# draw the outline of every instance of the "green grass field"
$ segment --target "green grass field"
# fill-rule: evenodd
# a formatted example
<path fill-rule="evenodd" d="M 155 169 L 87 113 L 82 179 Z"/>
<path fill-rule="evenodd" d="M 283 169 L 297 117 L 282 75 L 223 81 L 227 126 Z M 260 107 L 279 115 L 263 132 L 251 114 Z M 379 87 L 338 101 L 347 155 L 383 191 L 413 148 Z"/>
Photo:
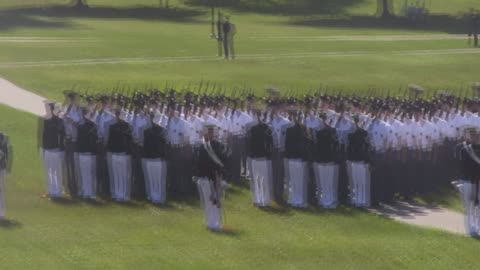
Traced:
<path fill-rule="evenodd" d="M 465 32 L 456 16 L 471 6 L 479 5 L 476 0 L 432 1 L 432 20 L 426 25 L 412 26 L 398 21 L 380 22 L 374 17 L 375 1 L 324 0 L 324 5 L 308 0 L 297 1 L 305 6 L 287 13 L 282 0 L 269 1 L 275 8 L 254 6 L 255 1 L 245 0 L 227 10 L 239 31 L 236 44 L 238 60 L 231 62 L 215 59 L 216 43 L 208 38 L 210 33 L 208 9 L 198 1 L 171 1 L 172 9 L 159 9 L 157 0 L 89 0 L 92 9 L 79 13 L 59 6 L 52 10 L 45 6 L 69 2 L 57 0 L 0 1 L 0 76 L 50 98 L 60 99 L 62 91 L 74 85 L 92 91 L 110 90 L 118 84 L 140 89 L 150 85 L 162 87 L 166 84 L 185 87 L 205 79 L 225 89 L 246 85 L 260 90 L 269 84 L 287 90 L 305 90 L 322 86 L 331 90 L 355 91 L 399 89 L 410 83 L 417 83 L 431 89 L 451 89 L 456 91 L 479 79 L 479 50 L 469 49 L 466 38 Z M 42 197 L 44 186 L 36 144 L 36 117 L 0 106 L 0 129 L 9 133 L 14 147 L 14 168 L 7 185 L 8 214 L 13 223 L 0 224 L 0 269 L 326 269 L 474 269 L 480 266 L 477 254 L 480 247 L 479 241 L 447 233 L 408 226 L 361 211 L 345 208 L 333 212 L 321 210 L 269 212 L 260 211 L 251 206 L 248 189 L 238 187 L 229 193 L 226 204 L 227 223 L 235 228 L 231 234 L 215 234 L 204 229 L 202 213 L 197 200 L 177 201 L 162 209 L 141 203 L 122 205 L 110 203 L 96 205 L 80 202 L 56 203 Z M 422 199 L 429 202 L 460 210 L 455 193 L 447 192 Z"/>

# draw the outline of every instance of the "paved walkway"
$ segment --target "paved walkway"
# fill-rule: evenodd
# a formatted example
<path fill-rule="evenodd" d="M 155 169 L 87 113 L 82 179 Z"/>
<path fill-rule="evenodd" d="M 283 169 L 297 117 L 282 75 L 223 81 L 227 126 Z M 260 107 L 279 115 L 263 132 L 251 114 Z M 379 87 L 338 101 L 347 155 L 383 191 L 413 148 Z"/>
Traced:
<path fill-rule="evenodd" d="M 23 89 L 4 79 L 0 78 L 0 104 L 4 104 L 19 110 L 31 113 L 38 116 L 42 116 L 45 115 L 45 108 L 44 101 L 47 99 L 28 91 Z"/>
<path fill-rule="evenodd" d="M 426 206 L 412 203 L 402 202 L 398 202 L 391 205 L 387 205 L 371 210 L 374 212 L 401 222 L 419 226 L 436 228 L 459 234 L 465 234 L 465 230 L 463 224 L 463 214 L 432 206 Z M 45 115 L 44 98 L 28 91 L 20 88 L 6 80 L 0 78 L 0 103 L 24 111 L 40 116 Z"/>
<path fill-rule="evenodd" d="M 391 218 L 397 221 L 413 225 L 425 227 L 435 228 L 459 234 L 466 234 L 464 226 L 464 218 L 463 214 L 442 208 L 417 204 L 409 202 L 397 202 L 390 205 L 383 205 L 375 209 L 372 209 L 372 212 Z"/>

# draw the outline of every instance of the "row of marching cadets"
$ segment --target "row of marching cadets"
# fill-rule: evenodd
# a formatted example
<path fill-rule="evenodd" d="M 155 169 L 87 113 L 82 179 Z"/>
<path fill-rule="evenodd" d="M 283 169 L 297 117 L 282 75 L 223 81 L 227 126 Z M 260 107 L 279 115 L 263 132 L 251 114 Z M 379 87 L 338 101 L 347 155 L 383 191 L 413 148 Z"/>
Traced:
<path fill-rule="evenodd" d="M 40 119 L 39 136 L 39 146 L 43 160 L 48 195 L 53 198 L 64 198 L 67 193 L 73 198 L 95 199 L 99 197 L 108 198 L 121 202 L 146 199 L 156 204 L 166 204 L 167 194 L 174 197 L 192 196 L 197 185 L 205 206 L 220 191 L 203 194 L 207 189 L 199 183 L 214 174 L 207 173 L 197 165 L 206 160 L 201 150 L 210 141 L 206 127 L 214 127 L 215 141 L 222 145 L 228 146 L 226 154 L 217 154 L 222 157 L 214 159 L 216 165 L 221 159 L 222 184 L 212 186 L 224 189 L 227 187 L 223 179 L 227 178 L 234 183 L 241 184 L 242 164 L 246 163 L 245 139 L 246 127 L 251 118 L 242 110 L 236 110 L 240 105 L 238 100 L 229 99 L 222 95 L 210 96 L 194 96 L 192 92 L 184 93 L 171 90 L 165 92 L 151 90 L 148 94 L 136 93 L 131 97 L 120 94 L 89 96 L 70 91 L 65 92 L 66 102 L 62 105 L 52 102 L 46 102 L 47 115 Z M 209 222 L 211 229 L 218 229 L 219 221 Z M 215 206 L 221 206 L 219 199 L 215 199 Z M 207 154 L 212 157 L 213 152 L 208 148 Z"/>
<path fill-rule="evenodd" d="M 347 203 L 357 207 L 368 207 L 384 203 L 391 203 L 398 198 L 409 199 L 450 186 L 451 181 L 459 175 L 459 168 L 455 164 L 453 152 L 457 143 L 463 139 L 464 130 L 472 127 L 480 130 L 480 99 L 461 98 L 444 91 L 429 99 L 422 99 L 423 89 L 412 85 L 408 98 L 382 97 L 384 98 L 334 95 L 307 96 L 302 98 L 272 96 L 260 105 L 261 109 L 255 112 L 256 117 L 248 132 L 249 167 L 253 200 L 255 205 L 263 207 L 286 203 L 292 206 L 303 208 L 310 204 L 326 208 L 335 208 L 340 203 Z"/>
<path fill-rule="evenodd" d="M 221 228 L 222 200 L 227 183 L 238 184 L 249 180 L 254 205 L 261 207 L 289 204 L 294 207 L 303 208 L 313 204 L 325 208 L 335 208 L 340 204 L 350 204 L 357 207 L 364 207 L 391 202 L 399 196 L 408 199 L 448 185 L 457 172 L 452 153 L 456 145 L 462 140 L 464 128 L 480 126 L 480 119 L 477 114 L 480 103 L 477 99 L 460 98 L 444 91 L 429 99 L 422 98 L 423 92 L 419 87 L 412 87 L 410 97 L 378 97 L 317 93 L 303 96 L 281 95 L 277 89 L 270 89 L 266 97 L 257 97 L 250 90 L 230 96 L 217 92 L 176 91 L 172 89 L 137 92 L 130 96 L 117 93 L 93 96 L 67 91 L 65 104 L 47 103 L 47 116 L 41 119 L 40 139 L 48 192 L 51 197 L 63 197 L 68 190 L 69 196 L 91 199 L 101 197 L 121 201 L 146 199 L 154 203 L 165 204 L 167 196 L 179 198 L 200 192 L 208 224 L 211 229 Z M 208 173 L 198 167 L 210 168 Z M 215 184 L 207 185 L 206 178 Z"/>

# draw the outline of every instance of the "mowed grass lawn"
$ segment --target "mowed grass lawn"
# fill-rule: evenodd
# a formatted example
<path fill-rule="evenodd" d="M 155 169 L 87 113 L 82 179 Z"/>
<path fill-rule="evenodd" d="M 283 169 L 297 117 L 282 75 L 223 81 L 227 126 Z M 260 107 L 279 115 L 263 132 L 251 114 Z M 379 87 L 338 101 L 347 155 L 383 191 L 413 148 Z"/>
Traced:
<path fill-rule="evenodd" d="M 10 134 L 15 149 L 13 173 L 8 179 L 7 188 L 8 215 L 12 223 L 0 225 L 0 269 L 186 269 L 463 269 L 474 269 L 480 266 L 477 256 L 480 244 L 477 240 L 438 231 L 418 228 L 398 223 L 363 211 L 342 207 L 335 211 L 324 211 L 313 209 L 301 211 L 291 209 L 278 212 L 267 212 L 256 209 L 251 205 L 249 189 L 236 187 L 228 193 L 226 204 L 227 222 L 233 232 L 229 234 L 218 234 L 207 231 L 202 225 L 203 215 L 197 200 L 171 202 L 167 207 L 159 208 L 145 203 L 137 202 L 131 205 L 124 205 L 108 202 L 99 205 L 81 202 L 55 203 L 41 196 L 45 192 L 35 138 L 37 118 L 0 105 L 0 128 Z"/>
<path fill-rule="evenodd" d="M 150 9 L 130 9 L 133 4 L 154 6 L 158 1 L 88 0 L 95 10 L 80 14 L 65 10 L 54 12 L 42 7 L 19 11 L 6 9 L 43 1 L 0 1 L 0 67 L 0 76 L 50 98 L 60 99 L 62 91 L 73 86 L 94 91 L 110 90 L 117 85 L 143 89 L 147 85 L 185 87 L 203 80 L 227 89 L 246 86 L 260 90 L 267 85 L 274 85 L 286 90 L 302 90 L 321 86 L 331 90 L 360 91 L 389 89 L 396 90 L 410 83 L 418 83 L 430 89 L 448 88 L 457 90 L 478 79 L 479 51 L 468 49 L 467 40 L 449 34 L 461 34 L 456 21 L 448 17 L 445 24 L 436 22 L 416 29 L 393 22 L 394 31 L 367 17 L 375 12 L 375 0 L 337 5 L 342 16 L 331 22 L 323 12 L 306 12 L 309 16 L 228 10 L 239 31 L 236 44 L 238 59 L 231 63 L 215 58 L 216 43 L 208 38 L 210 31 L 208 10 L 203 7 L 186 5 L 170 0 L 176 11 L 157 10 L 162 16 L 151 14 Z M 10 134 L 15 149 L 13 174 L 8 178 L 7 191 L 8 216 L 14 221 L 0 226 L 0 269 L 309 269 L 474 269 L 479 267 L 478 257 L 479 241 L 442 232 L 403 225 L 362 211 L 346 208 L 331 212 L 312 209 L 307 211 L 264 212 L 251 206 L 249 189 L 238 187 L 229 192 L 226 204 L 227 222 L 234 229 L 232 234 L 215 234 L 204 229 L 202 212 L 197 199 L 173 202 L 167 207 L 159 208 L 140 202 L 129 205 L 110 203 L 95 205 L 82 202 L 56 203 L 42 197 L 45 188 L 36 143 L 36 117 L 0 106 L 0 129 Z M 474 5 L 476 1 L 442 1 L 432 4 L 438 13 L 454 15 Z M 429 201 L 447 205 L 452 203 L 434 198 Z M 47 4 L 64 3 L 68 1 L 45 0 Z"/>
<path fill-rule="evenodd" d="M 236 40 L 237 61 L 229 62 L 216 58 L 216 42 L 210 39 L 209 10 L 203 6 L 182 4 L 185 1 L 169 1 L 174 8 L 168 10 L 156 8 L 158 0 L 124 1 L 90 0 L 91 10 L 79 12 L 63 9 L 48 9 L 41 3 L 30 9 L 12 9 L 11 1 L 0 2 L 4 8 L 0 26 L 0 75 L 24 87 L 52 98 L 59 98 L 62 91 L 73 86 L 95 90 L 111 89 L 117 85 L 127 85 L 133 88 L 143 88 L 147 85 L 162 87 L 167 83 L 182 88 L 206 79 L 224 88 L 249 86 L 260 90 L 270 84 L 286 90 L 304 90 L 322 87 L 335 91 L 365 91 L 372 88 L 397 90 L 411 83 L 417 83 L 429 89 L 459 89 L 479 80 L 478 74 L 480 49 L 471 49 L 467 43 L 466 28 L 456 15 L 474 5 L 474 1 L 433 1 L 430 7 L 433 14 L 429 23 L 415 26 L 404 22 L 382 22 L 373 17 L 376 9 L 374 0 L 344 1 L 325 0 L 325 5 L 340 13 L 332 14 L 323 9 L 316 12 L 308 9 L 297 11 L 293 15 L 226 9 L 239 30 Z M 51 0 L 42 2 L 49 4 L 69 2 Z M 18 1 L 25 5 L 42 1 Z M 11 37 L 29 37 L 34 39 L 16 40 Z M 190 0 L 186 3 L 199 3 L 201 0 Z M 38 37 L 55 39 L 38 41 Z M 299 4 L 313 1 L 303 0 Z"/>

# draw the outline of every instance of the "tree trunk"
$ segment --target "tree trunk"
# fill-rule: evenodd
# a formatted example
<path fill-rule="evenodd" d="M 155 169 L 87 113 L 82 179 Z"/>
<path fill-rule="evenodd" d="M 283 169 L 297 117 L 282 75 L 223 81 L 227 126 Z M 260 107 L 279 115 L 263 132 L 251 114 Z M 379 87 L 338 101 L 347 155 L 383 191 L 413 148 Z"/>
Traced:
<path fill-rule="evenodd" d="M 382 13 L 381 17 L 384 18 L 388 18 L 392 17 L 392 14 L 390 13 L 389 0 L 381 0 L 382 4 Z"/>
<path fill-rule="evenodd" d="M 73 0 L 72 2 L 74 7 L 77 8 L 88 8 L 88 6 L 86 2 L 88 0 Z"/>

